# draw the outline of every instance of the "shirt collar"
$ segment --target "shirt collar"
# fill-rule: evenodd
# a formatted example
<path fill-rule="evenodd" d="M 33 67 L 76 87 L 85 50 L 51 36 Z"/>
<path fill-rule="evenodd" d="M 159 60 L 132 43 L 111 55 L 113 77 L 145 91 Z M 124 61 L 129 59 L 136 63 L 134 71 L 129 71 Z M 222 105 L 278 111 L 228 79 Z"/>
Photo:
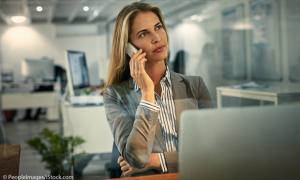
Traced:
<path fill-rule="evenodd" d="M 165 75 L 161 80 L 160 83 L 164 83 L 165 85 L 169 87 L 171 86 L 171 82 L 170 73 L 168 66 L 167 66 L 166 70 Z M 139 87 L 133 79 L 134 86 L 134 90 L 137 91 L 140 89 Z"/>

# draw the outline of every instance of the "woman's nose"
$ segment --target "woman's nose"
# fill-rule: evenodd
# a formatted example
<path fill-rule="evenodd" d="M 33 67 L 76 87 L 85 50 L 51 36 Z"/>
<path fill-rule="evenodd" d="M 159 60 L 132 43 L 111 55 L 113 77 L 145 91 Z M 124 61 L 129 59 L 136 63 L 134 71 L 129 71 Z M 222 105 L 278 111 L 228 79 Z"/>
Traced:
<path fill-rule="evenodd" d="M 160 35 L 156 32 L 154 32 L 152 36 L 152 43 L 156 43 L 160 41 L 161 39 Z"/>

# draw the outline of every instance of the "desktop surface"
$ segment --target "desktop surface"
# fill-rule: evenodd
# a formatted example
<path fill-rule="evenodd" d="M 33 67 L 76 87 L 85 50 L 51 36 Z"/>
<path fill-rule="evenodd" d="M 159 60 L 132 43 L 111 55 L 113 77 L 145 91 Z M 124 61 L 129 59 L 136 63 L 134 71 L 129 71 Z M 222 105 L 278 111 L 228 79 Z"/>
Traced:
<path fill-rule="evenodd" d="M 284 179 L 300 179 L 299 167 L 300 163 L 300 105 L 289 106 L 267 107 L 235 108 L 220 109 L 216 110 L 187 111 L 183 113 L 181 120 L 179 146 L 179 165 L 180 179 L 202 179 L 211 180 L 220 179 L 224 180 L 239 179 L 271 179 L 275 180 Z"/>

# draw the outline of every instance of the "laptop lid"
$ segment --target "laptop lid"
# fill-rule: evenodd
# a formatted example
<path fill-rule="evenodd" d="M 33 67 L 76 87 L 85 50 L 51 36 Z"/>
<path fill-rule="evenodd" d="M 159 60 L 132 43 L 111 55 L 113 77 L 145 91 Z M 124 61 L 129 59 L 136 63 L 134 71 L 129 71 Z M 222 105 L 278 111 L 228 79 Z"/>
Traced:
<path fill-rule="evenodd" d="M 249 179 L 270 179 L 274 180 L 285 179 L 300 179 L 300 104 L 290 106 L 268 107 L 234 108 L 207 110 L 194 110 L 183 112 L 181 120 L 179 143 L 179 161 L 180 179 L 230 180 L 236 179 L 240 179 L 244 180 Z"/>

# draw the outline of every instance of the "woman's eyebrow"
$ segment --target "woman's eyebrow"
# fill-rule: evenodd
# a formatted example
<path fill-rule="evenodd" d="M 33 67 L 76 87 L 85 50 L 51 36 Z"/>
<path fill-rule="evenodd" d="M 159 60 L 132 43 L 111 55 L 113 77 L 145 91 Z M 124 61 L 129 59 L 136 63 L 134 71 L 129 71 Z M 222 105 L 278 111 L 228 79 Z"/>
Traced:
<path fill-rule="evenodd" d="M 148 29 L 145 29 L 141 30 L 136 33 L 137 35 L 142 32 L 146 32 L 147 30 Z"/>
<path fill-rule="evenodd" d="M 157 23 L 153 26 L 156 26 L 162 23 L 160 22 Z"/>
<path fill-rule="evenodd" d="M 146 32 L 147 30 L 148 29 L 143 29 L 141 30 L 136 33 L 137 35 L 142 32 Z M 154 26 L 155 27 L 160 24 L 161 24 L 161 22 L 157 22 Z"/>

